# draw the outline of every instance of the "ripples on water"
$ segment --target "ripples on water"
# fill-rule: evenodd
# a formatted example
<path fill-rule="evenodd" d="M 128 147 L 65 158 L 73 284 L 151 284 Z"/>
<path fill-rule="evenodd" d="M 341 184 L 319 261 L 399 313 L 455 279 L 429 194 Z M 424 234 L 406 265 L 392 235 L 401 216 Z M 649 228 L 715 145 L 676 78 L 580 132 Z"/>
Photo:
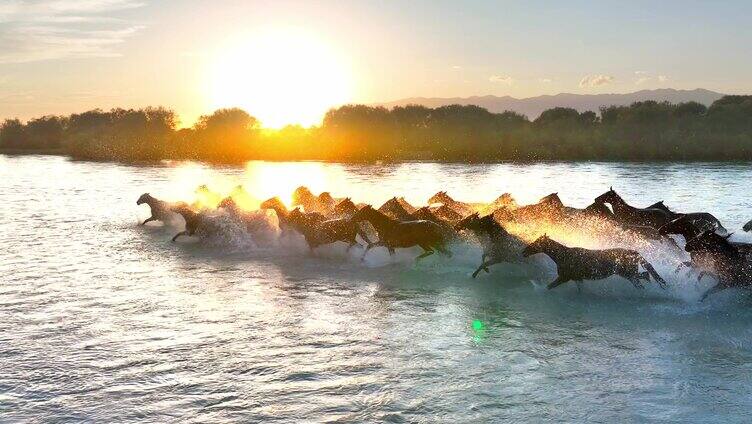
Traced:
<path fill-rule="evenodd" d="M 495 266 L 491 275 L 470 280 L 479 251 L 462 251 L 448 264 L 438 257 L 414 266 L 407 253 L 393 261 L 377 253 L 364 265 L 333 246 L 311 255 L 304 249 L 226 249 L 194 241 L 169 243 L 175 228 L 135 225 L 149 213 L 134 202 L 146 190 L 159 197 L 185 198 L 199 183 L 234 184 L 241 178 L 259 198 L 290 191 L 299 184 L 377 204 L 398 193 L 419 204 L 440 189 L 466 201 L 488 201 L 508 190 L 522 203 L 530 203 L 556 189 L 565 203 L 582 208 L 611 184 L 633 203 L 644 206 L 660 199 L 680 210 L 710 210 L 733 230 L 752 217 L 747 195 L 751 173 L 748 165 L 592 164 L 476 165 L 409 164 L 391 165 L 252 164 L 246 169 L 162 165 L 153 167 L 73 162 L 57 157 L 0 157 L 0 276 L 0 421 L 284 421 L 441 421 L 452 422 L 506 420 L 726 422 L 746 421 L 751 405 L 752 347 L 749 302 L 743 293 L 728 291 L 701 305 L 695 301 L 701 288 L 687 277 L 668 275 L 672 287 L 666 294 L 652 287 L 640 293 L 620 279 L 587 285 L 580 294 L 573 285 L 549 292 L 518 267 Z M 667 263 L 659 266 L 661 274 L 669 273 Z"/>

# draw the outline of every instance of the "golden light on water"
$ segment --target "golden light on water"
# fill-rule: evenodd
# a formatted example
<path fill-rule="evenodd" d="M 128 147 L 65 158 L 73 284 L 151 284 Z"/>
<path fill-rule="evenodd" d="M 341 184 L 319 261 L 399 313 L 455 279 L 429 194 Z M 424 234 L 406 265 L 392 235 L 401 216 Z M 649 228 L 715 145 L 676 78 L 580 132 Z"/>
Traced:
<path fill-rule="evenodd" d="M 280 128 L 288 124 L 299 124 L 305 126 L 317 125 L 329 108 L 351 101 L 351 76 L 344 62 L 334 50 L 325 42 L 313 35 L 294 28 L 283 28 L 250 35 L 239 40 L 224 49 L 214 63 L 211 79 L 210 102 L 213 108 L 240 107 L 259 119 L 265 128 Z"/>
<path fill-rule="evenodd" d="M 289 207 L 291 206 L 292 194 L 297 187 L 304 185 L 316 193 L 331 190 L 335 191 L 340 188 L 341 172 L 339 168 L 323 165 L 319 163 L 297 163 L 249 162 L 241 175 L 225 175 L 197 163 L 183 163 L 173 169 L 170 184 L 170 192 L 164 194 L 165 199 L 188 202 L 198 208 L 214 209 L 219 201 L 225 197 L 231 196 L 243 210 L 256 210 L 262 201 L 277 196 Z M 204 185 L 208 188 L 208 192 L 197 189 Z M 240 185 L 244 191 L 237 191 Z"/>

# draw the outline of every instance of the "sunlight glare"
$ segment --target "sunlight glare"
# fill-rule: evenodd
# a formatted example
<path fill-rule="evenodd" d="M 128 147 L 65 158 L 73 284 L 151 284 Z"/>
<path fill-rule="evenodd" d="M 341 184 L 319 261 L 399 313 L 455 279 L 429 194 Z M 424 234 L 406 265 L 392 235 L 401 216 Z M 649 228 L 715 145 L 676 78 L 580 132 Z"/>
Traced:
<path fill-rule="evenodd" d="M 308 126 L 320 124 L 322 118 L 328 109 L 350 101 L 351 91 L 350 75 L 342 61 L 328 45 L 314 36 L 293 28 L 284 28 L 252 35 L 226 48 L 215 62 L 210 93 L 212 106 L 216 108 L 227 107 L 240 107 L 261 121 L 262 126 L 268 128 L 280 128 L 288 124 L 298 124 Z"/>

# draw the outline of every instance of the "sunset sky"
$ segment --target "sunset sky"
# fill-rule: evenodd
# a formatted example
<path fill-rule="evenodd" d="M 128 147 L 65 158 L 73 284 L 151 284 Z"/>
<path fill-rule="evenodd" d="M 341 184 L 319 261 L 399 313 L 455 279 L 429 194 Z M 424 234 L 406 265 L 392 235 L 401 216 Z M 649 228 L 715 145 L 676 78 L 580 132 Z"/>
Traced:
<path fill-rule="evenodd" d="M 0 118 L 26 118 L 46 114 L 65 114 L 97 107 L 163 105 L 176 109 L 185 125 L 191 125 L 198 115 L 226 106 L 241 106 L 271 127 L 294 122 L 314 125 L 329 106 L 350 102 L 378 102 L 413 96 L 444 97 L 494 94 L 524 97 L 562 92 L 585 93 L 626 92 L 664 87 L 690 89 L 699 87 L 727 93 L 752 93 L 752 2 L 636 1 L 503 2 L 499 1 L 342 1 L 338 2 L 151 0 L 1 0 L 0 5 Z"/>

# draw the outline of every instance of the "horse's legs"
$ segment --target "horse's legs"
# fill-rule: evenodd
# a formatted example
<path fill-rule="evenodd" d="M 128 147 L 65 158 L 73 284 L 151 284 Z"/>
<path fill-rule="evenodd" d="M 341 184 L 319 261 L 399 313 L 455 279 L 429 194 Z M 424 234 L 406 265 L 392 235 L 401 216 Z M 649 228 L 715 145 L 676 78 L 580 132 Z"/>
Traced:
<path fill-rule="evenodd" d="M 471 278 L 476 278 L 480 271 L 483 270 L 487 272 L 488 273 L 490 273 L 488 266 L 493 264 L 493 262 L 489 261 L 483 261 L 473 273 Z"/>
<path fill-rule="evenodd" d="M 151 216 L 148 218 L 139 225 L 144 225 L 148 223 L 149 222 L 157 220 L 158 219 L 153 216 Z"/>
<path fill-rule="evenodd" d="M 189 233 L 189 231 L 187 230 L 185 230 L 178 233 L 172 238 L 172 242 L 175 242 L 180 236 L 184 235 L 188 235 Z"/>
<path fill-rule="evenodd" d="M 424 249 L 424 252 L 416 258 L 416 261 L 433 254 L 434 250 L 428 245 L 420 244 L 420 247 Z"/>
<path fill-rule="evenodd" d="M 552 282 L 547 285 L 547 289 L 550 290 L 570 280 L 566 278 L 561 276 L 557 276 L 557 278 Z"/>
<path fill-rule="evenodd" d="M 627 279 L 638 289 L 644 289 L 644 286 L 641 282 L 638 276 L 635 275 L 627 277 Z"/>
<path fill-rule="evenodd" d="M 692 266 L 692 262 L 691 261 L 687 261 L 685 262 L 681 262 L 677 267 L 675 271 L 675 273 L 678 273 L 682 267 L 690 267 Z"/>

